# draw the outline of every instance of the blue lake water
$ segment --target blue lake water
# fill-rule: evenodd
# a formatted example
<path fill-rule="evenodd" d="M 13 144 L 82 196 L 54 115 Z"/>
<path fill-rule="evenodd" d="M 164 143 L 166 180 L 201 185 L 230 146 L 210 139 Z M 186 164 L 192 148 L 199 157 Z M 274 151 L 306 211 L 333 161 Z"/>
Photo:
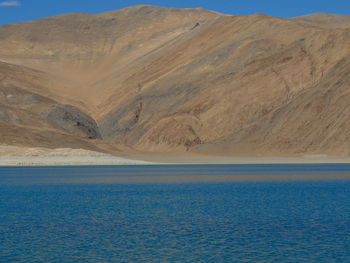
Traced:
<path fill-rule="evenodd" d="M 196 165 L 198 166 L 96 167 L 0 168 L 0 262 L 328 262 L 350 262 L 350 180 L 239 182 L 232 181 L 220 182 L 195 182 L 160 183 L 155 177 L 177 176 L 181 177 L 209 175 L 213 176 L 247 174 L 261 175 L 278 174 L 350 174 L 350 165 Z M 107 183 L 106 178 L 126 177 L 145 177 L 154 175 L 148 183 L 136 181 L 119 183 Z"/>

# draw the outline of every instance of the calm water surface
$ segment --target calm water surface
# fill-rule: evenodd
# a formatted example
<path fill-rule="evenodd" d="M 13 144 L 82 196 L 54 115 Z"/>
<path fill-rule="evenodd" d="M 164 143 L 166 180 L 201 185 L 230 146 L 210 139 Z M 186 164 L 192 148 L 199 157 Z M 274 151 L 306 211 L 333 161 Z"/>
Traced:
<path fill-rule="evenodd" d="M 104 184 L 98 179 L 108 177 L 155 175 L 160 176 L 210 175 L 253 173 L 257 174 L 282 173 L 340 173 L 350 171 L 350 165 L 316 166 L 254 166 L 221 165 L 215 166 L 128 167 L 96 167 L 0 168 L 0 262 L 350 262 L 350 181 L 257 182 L 187 183 L 166 184 L 162 183 Z"/>

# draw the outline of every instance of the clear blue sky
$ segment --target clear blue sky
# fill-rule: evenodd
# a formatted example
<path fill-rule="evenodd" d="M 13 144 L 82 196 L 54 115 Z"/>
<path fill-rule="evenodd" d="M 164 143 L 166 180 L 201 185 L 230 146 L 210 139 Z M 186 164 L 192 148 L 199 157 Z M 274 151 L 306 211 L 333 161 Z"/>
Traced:
<path fill-rule="evenodd" d="M 8 0 L 0 0 L 0 25 L 11 23 L 31 20 L 54 15 L 66 13 L 81 12 L 95 13 L 114 10 L 129 6 L 140 4 L 147 4 L 183 8 L 201 7 L 223 13 L 230 14 L 244 15 L 258 13 L 262 13 L 274 16 L 283 17 L 291 17 L 314 13 L 323 12 L 350 15 L 350 0 L 256 0 L 164 0 L 145 0 L 141 1 L 133 0 L 20 0 L 16 1 Z"/>

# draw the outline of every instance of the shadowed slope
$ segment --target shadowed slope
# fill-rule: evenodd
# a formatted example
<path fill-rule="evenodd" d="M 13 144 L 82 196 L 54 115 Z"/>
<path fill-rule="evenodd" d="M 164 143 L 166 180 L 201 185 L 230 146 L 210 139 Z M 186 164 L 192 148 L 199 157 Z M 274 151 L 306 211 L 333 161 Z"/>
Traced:
<path fill-rule="evenodd" d="M 31 134 L 31 130 L 36 130 L 37 133 L 47 131 L 47 138 L 42 140 L 50 141 L 49 136 L 55 133 L 60 133 L 62 138 L 58 141 L 51 143 L 58 145 L 61 143 L 65 144 L 65 136 L 78 136 L 84 138 L 100 138 L 100 133 L 95 121 L 75 107 L 61 104 L 49 98 L 39 95 L 40 92 L 46 93 L 49 84 L 48 77 L 45 73 L 27 68 L 0 62 L 0 122 L 7 122 L 7 126 L 2 123 L 1 138 L 1 143 L 7 143 L 6 135 L 14 137 L 13 142 L 19 141 L 23 141 L 24 133 Z M 19 129 L 22 132 L 14 132 Z M 27 128 L 28 132 L 24 132 Z"/>

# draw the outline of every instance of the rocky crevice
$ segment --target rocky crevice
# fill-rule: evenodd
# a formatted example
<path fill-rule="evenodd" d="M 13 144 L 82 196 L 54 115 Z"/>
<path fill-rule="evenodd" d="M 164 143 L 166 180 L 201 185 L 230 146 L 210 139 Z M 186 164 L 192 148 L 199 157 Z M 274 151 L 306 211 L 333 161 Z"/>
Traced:
<path fill-rule="evenodd" d="M 55 105 L 51 111 L 47 114 L 47 119 L 53 126 L 66 131 L 70 133 L 84 138 L 93 139 L 97 139 L 101 138 L 101 133 L 100 135 L 99 129 L 96 123 L 92 118 L 78 110 L 78 109 L 72 106 L 66 105 Z"/>

